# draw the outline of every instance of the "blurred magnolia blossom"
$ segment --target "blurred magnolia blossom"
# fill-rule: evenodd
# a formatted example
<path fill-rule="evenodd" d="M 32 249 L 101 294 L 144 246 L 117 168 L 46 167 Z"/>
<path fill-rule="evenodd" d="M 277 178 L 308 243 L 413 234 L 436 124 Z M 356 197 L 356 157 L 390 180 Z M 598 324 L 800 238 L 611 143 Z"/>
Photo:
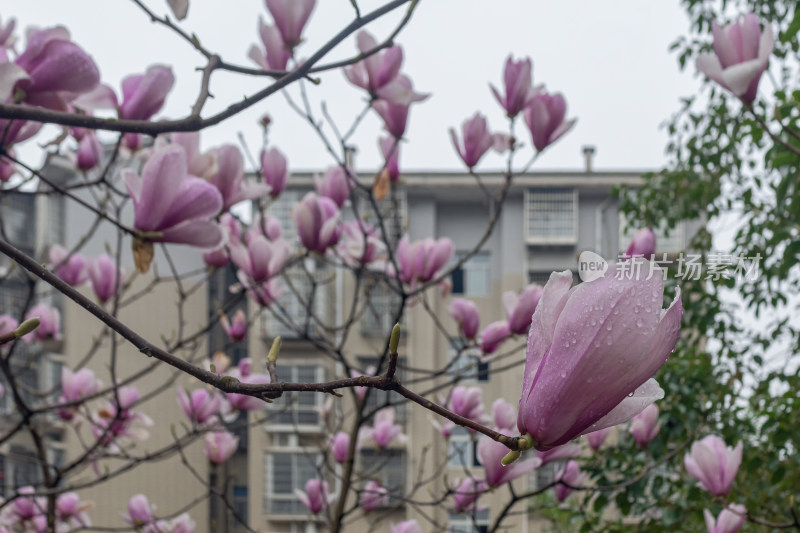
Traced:
<path fill-rule="evenodd" d="M 369 480 L 365 485 L 360 498 L 361 507 L 364 513 L 369 513 L 375 510 L 387 501 L 388 490 L 375 481 Z"/>
<path fill-rule="evenodd" d="M 40 303 L 30 309 L 25 316 L 26 320 L 39 317 L 40 321 L 39 325 L 32 333 L 21 337 L 27 342 L 43 341 L 52 340 L 59 340 L 61 335 L 61 324 L 60 313 L 58 309 L 47 306 L 46 304 Z"/>
<path fill-rule="evenodd" d="M 295 494 L 300 501 L 307 507 L 312 514 L 318 514 L 325 510 L 334 497 L 329 491 L 329 486 L 327 482 L 319 479 L 309 479 L 306 484 L 304 492 L 296 488 Z"/>
<path fill-rule="evenodd" d="M 188 419 L 200 425 L 203 425 L 214 421 L 215 416 L 220 412 L 222 405 L 222 398 L 217 392 L 210 392 L 204 388 L 192 390 L 190 394 L 182 387 L 177 387 L 177 399 L 179 405 Z"/>
<path fill-rule="evenodd" d="M 80 369 L 75 372 L 64 366 L 61 373 L 61 394 L 57 403 L 65 403 L 78 402 L 97 393 L 101 387 L 101 383 L 95 376 L 92 370 L 85 368 Z M 73 420 L 78 411 L 80 405 L 73 405 L 71 406 L 58 408 L 57 413 L 62 420 L 68 421 Z"/>
<path fill-rule="evenodd" d="M 697 56 L 696 67 L 708 77 L 747 103 L 752 103 L 756 97 L 760 78 L 766 70 L 774 45 L 772 27 L 767 23 L 762 33 L 757 15 L 747 12 L 741 19 L 723 27 L 716 21 L 712 21 L 713 47 L 714 53 L 702 53 Z"/>
<path fill-rule="evenodd" d="M 388 407 L 377 411 L 374 417 L 373 426 L 362 426 L 359 432 L 359 447 L 363 447 L 367 444 L 372 443 L 377 449 L 386 449 L 391 443 L 401 444 L 406 441 L 406 436 L 402 432 L 402 426 L 395 423 L 395 411 L 393 407 Z"/>
<path fill-rule="evenodd" d="M 556 480 L 564 483 L 559 483 L 554 486 L 556 497 L 559 502 L 563 502 L 574 489 L 571 487 L 579 487 L 583 482 L 585 478 L 585 474 L 580 471 L 580 466 L 576 461 L 570 460 L 555 476 Z"/>
<path fill-rule="evenodd" d="M 152 419 L 142 412 L 134 410 L 133 406 L 140 400 L 141 396 L 137 388 L 133 386 L 123 386 L 117 388 L 114 398 L 100 407 L 93 413 L 91 418 L 93 435 L 110 453 L 117 453 L 120 449 L 131 441 L 143 441 L 149 438 L 149 431 L 145 428 L 153 425 Z"/>
<path fill-rule="evenodd" d="M 226 431 L 213 431 L 206 433 L 204 438 L 205 442 L 205 446 L 204 450 L 206 456 L 210 462 L 216 465 L 226 462 L 235 452 L 238 446 L 239 438 L 231 433 Z"/>
<path fill-rule="evenodd" d="M 685 455 L 684 464 L 688 473 L 699 481 L 700 486 L 715 496 L 723 496 L 729 493 L 742 459 L 742 442 L 738 443 L 735 448 L 728 447 L 723 439 L 715 435 L 709 435 L 698 441 L 693 443 L 690 452 Z"/>

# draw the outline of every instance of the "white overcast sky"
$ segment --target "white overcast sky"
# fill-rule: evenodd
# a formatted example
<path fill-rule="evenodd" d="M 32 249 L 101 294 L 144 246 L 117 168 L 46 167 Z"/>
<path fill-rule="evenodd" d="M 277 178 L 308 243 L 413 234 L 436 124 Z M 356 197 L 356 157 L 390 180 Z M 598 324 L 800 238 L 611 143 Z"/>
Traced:
<path fill-rule="evenodd" d="M 677 36 L 687 32 L 688 20 L 677 1 L 597 0 L 544 1 L 540 0 L 422 0 L 414 17 L 398 39 L 405 52 L 404 69 L 419 90 L 433 93 L 431 98 L 413 108 L 400 165 L 407 170 L 462 169 L 446 131 L 479 110 L 488 116 L 492 129 L 506 129 L 505 116 L 488 89 L 488 82 L 500 86 L 506 55 L 530 56 L 534 63 L 534 81 L 566 95 L 569 116 L 578 117 L 576 128 L 540 158 L 538 169 L 576 169 L 582 167 L 581 148 L 585 143 L 597 146 L 595 169 L 651 169 L 663 165 L 667 137 L 660 125 L 678 108 L 678 98 L 696 91 L 700 83 L 692 68 L 681 74 L 668 46 Z M 97 60 L 103 80 L 119 90 L 119 83 L 126 74 L 141 72 L 153 62 L 173 65 L 178 80 L 160 117 L 184 117 L 197 93 L 200 78 L 195 68 L 203 65 L 203 57 L 166 28 L 152 24 L 140 9 L 127 0 L 19 0 L 3 2 L 2 20 L 14 15 L 20 26 L 66 24 L 75 40 Z M 266 111 L 274 118 L 269 141 L 288 155 L 291 169 L 319 169 L 332 164 L 314 133 L 287 105 L 283 97 L 277 94 L 243 114 L 203 133 L 203 148 L 226 142 L 237 143 L 236 133 L 242 130 L 254 152 L 260 144 L 260 131 L 255 122 Z M 247 50 L 257 39 L 257 16 L 269 17 L 262 0 L 191 0 L 189 15 L 181 26 L 197 34 L 206 47 L 219 53 L 226 61 L 249 65 Z M 317 112 L 323 99 L 342 128 L 362 108 L 364 95 L 346 83 L 340 71 L 323 74 L 321 85 L 309 89 Z M 354 17 L 349 0 L 320 0 L 305 32 L 307 39 L 297 56 L 306 57 Z M 205 108 L 207 114 L 263 87 L 265 80 L 217 71 L 211 87 L 216 99 Z M 379 118 L 370 115 L 353 140 L 360 147 L 356 166 L 367 170 L 378 165 L 377 137 L 382 134 Z M 379 38 L 385 37 L 402 14 L 398 12 L 367 28 Z M 355 52 L 355 36 L 338 46 L 328 58 L 341 59 Z M 482 161 L 482 168 L 497 168 L 503 160 L 493 153 Z M 167 13 L 166 0 L 144 0 L 157 13 Z M 380 5 L 380 1 L 364 0 L 359 3 L 365 13 Z M 531 145 L 523 123 L 517 125 L 518 137 Z"/>

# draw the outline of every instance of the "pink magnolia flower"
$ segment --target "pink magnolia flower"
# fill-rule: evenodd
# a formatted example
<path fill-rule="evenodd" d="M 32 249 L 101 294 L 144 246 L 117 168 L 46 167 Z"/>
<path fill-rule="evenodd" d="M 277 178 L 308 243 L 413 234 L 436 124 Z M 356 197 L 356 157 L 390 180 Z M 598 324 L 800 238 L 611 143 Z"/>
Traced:
<path fill-rule="evenodd" d="M 208 181 L 219 172 L 220 164 L 220 160 L 217 150 L 212 149 L 205 152 L 201 152 L 200 143 L 200 132 L 175 132 L 170 135 L 170 143 L 168 143 L 162 138 L 157 139 L 156 144 L 156 149 L 162 149 L 170 144 L 182 147 L 186 155 L 188 174 L 195 176 L 200 177 Z"/>
<path fill-rule="evenodd" d="M 393 407 L 388 407 L 378 411 L 375 415 L 374 422 L 372 427 L 363 427 L 359 433 L 359 446 L 370 441 L 379 449 L 386 449 L 392 442 L 396 440 L 400 443 L 405 442 L 405 435 L 402 434 L 402 426 L 394 423 L 395 419 L 395 412 Z"/>
<path fill-rule="evenodd" d="M 313 252 L 324 253 L 328 247 L 336 245 L 341 235 L 340 215 L 337 206 L 334 201 L 326 197 L 318 197 L 314 192 L 309 192 L 304 197 L 294 208 L 292 212 L 292 217 L 297 227 L 299 237 L 304 247 Z"/>
<path fill-rule="evenodd" d="M 723 496 L 728 494 L 741 462 L 742 456 L 742 445 L 740 441 L 735 448 L 728 447 L 722 439 L 715 435 L 709 435 L 692 445 L 690 452 L 684 456 L 684 464 L 689 474 L 700 482 L 700 486 L 715 496 Z"/>
<path fill-rule="evenodd" d="M 342 463 L 347 460 L 349 456 L 350 437 L 347 433 L 339 432 L 336 435 L 332 436 L 329 442 L 329 448 L 335 461 L 338 463 Z"/>
<path fill-rule="evenodd" d="M 182 513 L 170 521 L 164 526 L 159 525 L 153 533 L 160 533 L 164 532 L 175 533 L 194 533 L 196 526 L 195 522 L 188 513 Z M 147 533 L 152 533 L 148 531 Z"/>
<path fill-rule="evenodd" d="M 643 228 L 633 237 L 626 250 L 624 257 L 626 259 L 636 256 L 646 258 L 650 258 L 656 253 L 656 237 L 651 228 Z"/>
<path fill-rule="evenodd" d="M 252 374 L 252 368 L 253 364 L 251 358 L 247 357 L 242 359 L 237 363 L 237 367 L 240 373 L 244 378 Z"/>
<path fill-rule="evenodd" d="M 615 279 L 615 268 L 609 268 L 605 276 L 570 289 L 573 279 L 570 271 L 552 274 L 534 314 L 527 345 L 523 387 L 517 426 L 522 435 L 530 434 L 537 449 L 546 450 L 565 443 L 580 435 L 622 423 L 664 395 L 663 391 L 651 377 L 663 365 L 674 348 L 680 333 L 680 319 L 683 312 L 679 289 L 669 309 L 662 311 L 663 281 L 659 272 L 646 279 L 646 274 L 621 280 Z"/>
<path fill-rule="evenodd" d="M 506 61 L 504 69 L 504 76 L 505 96 L 501 96 L 498 90 L 492 85 L 490 85 L 491 90 L 500 104 L 506 111 L 508 117 L 512 118 L 525 108 L 539 90 L 532 86 L 532 63 L 530 58 L 521 59 L 515 62 L 510 54 Z"/>
<path fill-rule="evenodd" d="M 91 527 L 91 521 L 86 511 L 92 506 L 92 502 L 82 502 L 78 494 L 74 492 L 67 492 L 59 495 L 56 500 L 56 519 L 74 528 Z"/>
<path fill-rule="evenodd" d="M 80 141 L 76 156 L 76 166 L 82 170 L 91 170 L 101 161 L 104 153 L 102 145 L 94 132 L 87 132 Z"/>
<path fill-rule="evenodd" d="M 203 388 L 193 390 L 189 395 L 183 387 L 177 387 L 177 400 L 179 405 L 188 419 L 200 425 L 205 424 L 213 419 L 220 411 L 222 404 L 222 399 L 220 395 L 210 392 Z"/>
<path fill-rule="evenodd" d="M 188 175 L 186 155 L 180 146 L 168 146 L 155 152 L 144 165 L 141 176 L 130 170 L 123 171 L 126 187 L 133 200 L 134 208 L 135 228 L 140 231 L 156 234 L 146 237 L 152 241 L 183 243 L 214 250 L 223 244 L 225 235 L 220 226 L 207 219 L 219 213 L 223 205 L 223 199 L 217 188 L 200 178 Z"/>
<path fill-rule="evenodd" d="M 298 498 L 309 510 L 313 514 L 319 514 L 325 509 L 331 500 L 332 496 L 329 492 L 329 486 L 327 482 L 319 479 L 309 479 L 305 485 L 305 492 L 295 488 L 295 494 Z"/>
<path fill-rule="evenodd" d="M 403 75 L 398 75 L 390 86 L 385 87 L 383 91 L 384 97 L 373 102 L 371 107 L 383 118 L 385 129 L 395 138 L 400 139 L 406 131 L 409 109 L 411 104 L 425 99 L 430 95 L 414 92 L 411 80 Z"/>
<path fill-rule="evenodd" d="M 66 111 L 68 104 L 82 93 L 89 92 L 99 84 L 99 71 L 93 60 L 81 48 L 71 41 L 69 32 L 63 25 L 45 29 L 33 29 L 28 32 L 26 48 L 13 62 L 0 63 L 0 101 L 6 101 L 17 96 L 20 91 L 23 95 L 22 102 L 32 105 Z M 23 127 L 22 121 L 16 121 L 18 129 Z"/>
<path fill-rule="evenodd" d="M 399 242 L 397 248 L 397 259 L 400 269 L 400 280 L 408 284 L 418 281 L 424 283 L 435 278 L 439 272 L 448 264 L 454 253 L 454 244 L 449 238 L 443 237 L 437 240 L 429 238 L 411 243 L 407 234 Z"/>
<path fill-rule="evenodd" d="M 230 256 L 232 260 L 247 277 L 258 283 L 264 282 L 278 274 L 285 264 L 289 257 L 290 251 L 288 243 L 282 239 L 271 241 L 262 235 L 251 233 L 248 237 L 246 246 L 237 242 L 229 243 Z"/>
<path fill-rule="evenodd" d="M 278 197 L 285 188 L 289 177 L 289 174 L 286 157 L 276 147 L 268 150 L 262 150 L 261 155 L 261 171 L 267 185 L 271 187 L 270 194 L 273 198 Z"/>
<path fill-rule="evenodd" d="M 497 487 L 531 472 L 540 466 L 540 459 L 536 457 L 525 460 L 519 460 L 508 466 L 502 466 L 502 459 L 508 454 L 509 450 L 505 445 L 486 436 L 480 436 L 477 447 L 477 455 L 484 469 L 484 477 L 486 482 L 489 487 Z"/>
<path fill-rule="evenodd" d="M 104 303 L 114 296 L 124 282 L 125 273 L 123 269 L 118 270 L 115 261 L 106 254 L 104 254 L 89 262 L 87 269 L 92 288 L 96 296 L 101 303 Z"/>
<path fill-rule="evenodd" d="M 387 500 L 388 491 L 377 482 L 370 480 L 365 485 L 360 497 L 361 506 L 364 513 L 369 513 L 384 504 Z"/>
<path fill-rule="evenodd" d="M 214 464 L 221 464 L 227 461 L 235 452 L 238 446 L 239 438 L 231 433 L 226 431 L 213 431 L 205 434 L 205 445 L 204 452 L 209 461 Z"/>
<path fill-rule="evenodd" d="M 314 181 L 316 192 L 322 197 L 330 198 L 340 208 L 344 205 L 345 201 L 349 198 L 352 187 L 352 176 L 356 174 L 349 168 L 345 169 L 340 166 L 336 166 L 328 169 L 322 176 L 318 175 L 314 175 Z"/>
<path fill-rule="evenodd" d="M 450 396 L 450 410 L 455 413 L 463 417 L 480 423 L 484 418 L 484 406 L 482 400 L 482 389 L 476 386 L 472 387 L 457 386 L 452 389 Z"/>
<path fill-rule="evenodd" d="M 163 107 L 167 95 L 173 87 L 175 79 L 171 67 L 164 65 L 150 65 L 144 74 L 131 75 L 122 80 L 122 91 L 123 95 L 122 102 L 119 107 L 119 115 L 120 119 L 148 120 L 153 116 Z"/>
<path fill-rule="evenodd" d="M 390 524 L 390 533 L 423 533 L 416 519 L 411 520 L 405 521 L 398 524 Z"/>
<path fill-rule="evenodd" d="M 449 305 L 449 314 L 458 325 L 464 337 L 470 339 L 474 338 L 478 331 L 480 320 L 480 314 L 476 304 L 473 301 L 461 298 L 454 298 Z"/>
<path fill-rule="evenodd" d="M 551 449 L 546 451 L 536 451 L 536 456 L 541 460 L 541 466 L 551 462 L 572 458 L 579 456 L 581 452 L 581 448 L 580 445 L 573 443 L 568 443 Z"/>
<path fill-rule="evenodd" d="M 570 460 L 556 475 L 556 479 L 563 482 L 554 486 L 556 497 L 559 502 L 563 502 L 574 489 L 570 487 L 579 487 L 583 482 L 585 475 L 581 471 L 577 462 Z"/>
<path fill-rule="evenodd" d="M 243 340 L 247 335 L 247 320 L 243 310 L 239 309 L 234 315 L 232 324 L 226 315 L 223 315 L 220 319 L 221 326 L 230 339 L 237 342 Z"/>
<path fill-rule="evenodd" d="M 4 183 L 8 182 L 16 171 L 14 164 L 9 160 L 4 157 L 0 157 L 0 182 Z M 10 157 L 15 157 L 14 150 L 7 148 Z"/>
<path fill-rule="evenodd" d="M 531 284 L 526 287 L 518 297 L 514 291 L 508 291 L 502 294 L 502 299 L 509 325 L 510 332 L 516 334 L 525 334 L 530 328 L 532 316 L 538 304 L 542 294 L 542 287 L 536 284 Z"/>
<path fill-rule="evenodd" d="M 153 522 L 155 518 L 153 514 L 153 508 L 144 494 L 138 494 L 130 497 L 127 507 L 127 512 L 122 515 L 123 520 L 130 525 L 138 528 L 149 524 Z"/>
<path fill-rule="evenodd" d="M 263 196 L 270 192 L 269 188 L 266 184 L 258 183 L 249 183 L 244 181 L 243 157 L 240 150 L 234 145 L 224 145 L 211 151 L 216 162 L 216 171 L 211 176 L 209 180 L 221 193 L 223 201 L 222 210 L 227 211 L 233 206 L 243 201 L 250 200 Z"/>
<path fill-rule="evenodd" d="M 486 482 L 476 477 L 468 477 L 461 481 L 456 479 L 453 488 L 453 503 L 454 509 L 457 513 L 474 512 L 477 510 L 477 501 L 482 494 L 488 489 Z"/>
<path fill-rule="evenodd" d="M 220 217 L 220 226 L 225 235 L 224 241 L 234 245 L 241 243 L 242 232 L 240 223 L 229 213 L 223 213 Z M 218 268 L 224 267 L 230 263 L 230 257 L 228 251 L 223 247 L 216 250 L 203 253 L 203 260 L 208 266 Z"/>
<path fill-rule="evenodd" d="M 4 335 L 13 331 L 16 330 L 19 324 L 16 319 L 11 316 L 12 315 L 4 314 L 0 316 L 0 335 Z"/>
<path fill-rule="evenodd" d="M 12 49 L 16 39 L 14 32 L 16 25 L 16 21 L 13 17 L 8 19 L 5 25 L 2 24 L 2 19 L 0 19 L 0 49 Z"/>
<path fill-rule="evenodd" d="M 598 451 L 603 444 L 610 433 L 611 433 L 612 429 L 611 427 L 607 427 L 590 433 L 585 434 L 589 445 L 594 451 Z"/>
<path fill-rule="evenodd" d="M 133 386 L 118 387 L 115 397 L 104 406 L 100 407 L 92 417 L 92 433 L 103 445 L 113 451 L 118 450 L 119 446 L 130 440 L 142 441 L 149 438 L 149 432 L 145 428 L 153 425 L 152 419 L 143 413 L 134 410 L 133 406 L 140 400 L 140 394 L 137 388 Z"/>
<path fill-rule="evenodd" d="M 97 393 L 100 388 L 101 383 L 90 369 L 84 368 L 73 373 L 68 367 L 63 367 L 61 378 L 61 393 L 58 402 L 63 403 L 77 402 L 82 400 Z M 78 410 L 79 404 L 67 407 L 62 407 L 57 409 L 58 416 L 63 420 L 69 421 L 73 419 Z"/>
<path fill-rule="evenodd" d="M 26 521 L 31 520 L 38 516 L 42 515 L 46 512 L 47 504 L 45 498 L 29 496 L 35 493 L 35 489 L 31 486 L 24 486 L 17 490 L 18 497 L 11 502 L 10 509 L 11 514 L 19 521 Z"/>
<path fill-rule="evenodd" d="M 766 68 L 774 45 L 772 27 L 767 25 L 762 33 L 757 16 L 747 12 L 741 20 L 721 28 L 715 20 L 712 24 L 713 43 L 714 53 L 704 53 L 699 55 L 696 61 L 697 68 L 709 78 L 722 86 L 747 103 L 752 103 L 756 98 L 759 80 Z"/>
<path fill-rule="evenodd" d="M 747 514 L 745 506 L 740 504 L 731 504 L 726 508 L 721 511 L 716 520 L 708 509 L 704 509 L 704 516 L 707 529 L 707 533 L 737 533 L 743 526 L 745 522 Z"/>
<path fill-rule="evenodd" d="M 385 167 L 389 174 L 389 178 L 392 183 L 397 182 L 400 177 L 399 163 L 400 143 L 398 139 L 390 136 L 379 139 L 379 143 L 385 162 Z"/>
<path fill-rule="evenodd" d="M 394 80 L 399 74 L 403 59 L 403 53 L 401 48 L 396 45 L 377 52 L 357 63 L 343 69 L 345 75 L 351 83 L 370 92 L 374 95 L 380 95 L 380 90 Z M 379 45 L 371 34 L 363 30 L 357 34 L 357 45 L 360 52 L 364 54 L 373 50 Z"/>
<path fill-rule="evenodd" d="M 371 225 L 360 220 L 346 221 L 342 225 L 342 237 L 337 247 L 338 251 L 346 263 L 351 265 L 366 264 L 386 259 L 386 246 L 379 236 L 375 228 Z"/>
<path fill-rule="evenodd" d="M 566 103 L 562 95 L 558 93 L 551 95 L 543 90 L 534 96 L 524 112 L 524 118 L 532 136 L 533 143 L 537 151 L 542 151 L 557 140 L 574 126 L 576 119 L 572 119 L 565 122 L 566 108 Z"/>
<path fill-rule="evenodd" d="M 498 398 L 492 405 L 492 417 L 495 427 L 502 432 L 507 432 L 514 429 L 516 419 L 516 409 L 502 398 Z"/>
<path fill-rule="evenodd" d="M 251 45 L 247 56 L 264 70 L 276 70 L 281 71 L 286 69 L 288 62 L 291 57 L 291 51 L 285 44 L 277 26 L 266 24 L 261 16 L 259 16 L 259 34 L 261 42 L 263 46 L 263 50 L 256 45 Z"/>
<path fill-rule="evenodd" d="M 68 256 L 68 251 L 63 247 L 57 244 L 50 246 L 49 255 L 49 261 L 54 268 L 57 276 L 67 283 L 73 286 L 79 286 L 86 282 L 88 278 L 88 273 L 86 269 L 86 258 L 78 252 Z"/>
<path fill-rule="evenodd" d="M 266 6 L 273 18 L 276 26 L 287 48 L 293 48 L 301 42 L 301 34 L 316 4 L 316 0 L 265 0 Z"/>
<path fill-rule="evenodd" d="M 633 417 L 630 430 L 633 435 L 636 442 L 641 448 L 646 448 L 649 442 L 653 440 L 660 430 L 661 424 L 658 422 L 659 410 L 655 404 L 651 404 L 638 414 Z"/>
<path fill-rule="evenodd" d="M 456 150 L 464 163 L 468 168 L 472 169 L 490 148 L 494 148 L 497 152 L 501 153 L 508 148 L 508 141 L 507 137 L 501 134 L 493 134 L 489 132 L 487 121 L 483 115 L 478 112 L 470 119 L 466 120 L 462 123 L 462 134 L 463 142 L 459 142 L 456 131 L 452 128 L 449 129 L 451 139 Z"/>
<path fill-rule="evenodd" d="M 227 400 L 232 408 L 241 411 L 252 411 L 262 409 L 266 404 L 264 401 L 257 397 L 234 393 L 226 393 Z M 228 374 L 238 378 L 240 382 L 248 384 L 266 384 L 270 383 L 270 378 L 268 374 L 252 373 L 243 377 L 238 369 L 233 369 Z"/>
<path fill-rule="evenodd" d="M 58 309 L 52 308 L 44 304 L 38 304 L 29 310 L 25 317 L 26 320 L 37 316 L 40 320 L 40 325 L 30 334 L 24 336 L 23 339 L 27 342 L 54 340 L 60 340 L 60 313 Z"/>
<path fill-rule="evenodd" d="M 511 333 L 509 327 L 508 321 L 503 320 L 494 322 L 485 327 L 481 334 L 481 348 L 484 354 L 492 354 L 510 337 Z"/>
<path fill-rule="evenodd" d="M 282 229 L 281 222 L 278 218 L 271 216 L 262 217 L 258 214 L 254 219 L 247 233 L 248 238 L 259 235 L 264 236 L 271 241 L 277 241 L 281 236 L 283 231 Z"/>

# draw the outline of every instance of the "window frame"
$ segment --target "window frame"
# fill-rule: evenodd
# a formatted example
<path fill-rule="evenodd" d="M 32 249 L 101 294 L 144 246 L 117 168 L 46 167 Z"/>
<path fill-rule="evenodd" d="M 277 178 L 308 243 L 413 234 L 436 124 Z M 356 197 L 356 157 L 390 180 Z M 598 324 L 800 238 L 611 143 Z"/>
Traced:
<path fill-rule="evenodd" d="M 535 187 L 524 190 L 524 231 L 526 243 L 544 245 L 574 245 L 578 242 L 579 208 L 579 193 L 577 188 L 563 187 Z M 557 194 L 571 195 L 571 235 L 552 235 L 536 234 L 533 229 L 534 214 L 539 210 L 535 203 L 555 205 L 563 199 L 548 198 L 544 197 L 537 199 L 535 194 L 549 194 L 553 196 Z M 552 209 L 550 213 L 559 213 L 557 209 Z M 567 201 L 562 203 L 567 206 Z"/>

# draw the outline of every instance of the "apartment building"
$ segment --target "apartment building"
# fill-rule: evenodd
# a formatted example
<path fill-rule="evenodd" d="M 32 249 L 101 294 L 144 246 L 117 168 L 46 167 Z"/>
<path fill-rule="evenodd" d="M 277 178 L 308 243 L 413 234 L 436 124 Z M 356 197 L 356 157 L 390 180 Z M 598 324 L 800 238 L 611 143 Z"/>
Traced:
<path fill-rule="evenodd" d="M 485 194 L 497 194 L 505 179 L 499 174 L 482 175 L 482 185 L 464 172 L 409 172 L 380 208 L 398 215 L 385 221 L 394 242 L 407 232 L 412 239 L 447 236 L 454 241 L 457 257 L 472 251 L 491 220 L 495 226 L 484 245 L 452 275 L 452 296 L 444 297 L 435 289 L 409 307 L 403 319 L 398 377 L 419 393 L 434 390 L 428 396 L 446 395 L 456 377 L 459 384 L 482 387 L 486 409 L 499 396 L 515 405 L 521 387 L 524 338 L 504 344 L 502 359 L 486 362 L 464 356 L 452 364 L 457 349 L 438 331 L 434 316 L 453 334 L 456 328 L 446 312 L 450 297 L 464 297 L 475 301 L 481 312 L 481 326 L 505 318 L 500 295 L 505 291 L 519 291 L 530 282 L 544 284 L 553 270 L 577 270 L 579 253 L 588 249 L 612 259 L 626 246 L 632 231 L 623 227 L 611 189 L 620 184 L 636 187 L 642 180 L 639 172 L 594 172 L 587 170 L 571 172 L 535 172 L 516 177 L 501 211 L 493 212 Z M 163 514 L 177 512 L 190 501 L 198 501 L 189 511 L 197 523 L 197 533 L 246 530 L 235 523 L 234 515 L 246 516 L 251 529 L 278 533 L 324 531 L 323 523 L 312 518 L 293 493 L 309 479 L 324 475 L 335 493 L 339 486 L 335 473 L 324 466 L 321 453 L 332 431 L 352 425 L 353 400 L 349 392 L 339 399 L 312 393 L 293 393 L 239 420 L 240 446 L 235 456 L 221 467 L 210 468 L 198 442 L 185 451 L 130 470 L 110 481 L 80 492 L 83 497 L 96 502 L 91 514 L 96 526 L 120 526 L 124 503 L 132 495 L 144 492 Z M 235 362 L 249 356 L 260 371 L 274 336 L 284 339 L 277 372 L 282 381 L 320 381 L 344 376 L 343 368 L 317 349 L 321 341 L 342 343 L 353 364 L 365 372 L 382 355 L 401 300 L 384 282 L 360 282 L 319 258 L 307 258 L 286 272 L 284 293 L 272 312 L 261 312 L 252 301 L 238 304 L 255 324 L 245 342 L 230 343 L 218 327 L 181 353 L 197 361 L 222 348 Z M 377 480 L 395 495 L 410 494 L 410 499 L 427 503 L 468 472 L 481 473 L 473 435 L 458 429 L 445 440 L 431 423 L 432 414 L 416 405 L 399 403 L 395 393 L 369 391 L 366 412 L 392 404 L 408 440 L 385 451 L 362 449 L 357 460 L 357 474 Z M 122 319 L 151 339 L 168 338 L 177 327 L 197 327 L 232 297 L 228 287 L 237 282 L 233 268 L 217 271 L 204 290 L 192 291 L 180 319 L 174 311 L 179 287 L 168 280 L 151 285 L 159 272 L 133 276 L 129 294 L 150 289 L 149 296 L 122 309 Z M 487 531 L 507 499 L 507 491 L 497 489 L 480 500 L 488 506 L 473 517 L 455 513 L 448 502 L 434 506 L 416 505 L 394 496 L 381 511 L 365 516 L 356 511 L 347 517 L 347 528 L 356 531 L 387 531 L 389 523 L 417 517 L 422 525 L 434 521 L 442 532 Z M 184 422 L 175 398 L 176 385 L 194 386 L 191 380 L 157 364 L 139 383 L 146 400 L 141 408 L 155 419 L 150 438 L 135 449 L 142 455 L 169 445 L 174 438 L 169 428 Z M 41 257 L 48 243 L 61 242 L 71 248 L 91 229 L 93 221 L 80 206 L 50 196 L 13 204 L 23 217 L 34 211 L 41 228 L 30 250 Z M 63 313 L 64 340 L 49 372 L 51 382 L 62 364 L 75 365 L 100 337 L 101 325 L 71 302 L 57 302 Z M 286 191 L 266 211 L 281 220 L 284 239 L 297 240 L 290 209 L 313 185 L 312 173 L 295 173 Z M 115 345 L 117 370 L 122 377 L 140 373 L 152 363 L 123 341 Z M 0 450 L 6 489 L 23 484 L 22 444 L 13 453 L 9 444 Z M 169 246 L 170 259 L 178 272 L 196 272 L 202 264 L 199 254 L 187 247 Z M 62 429 L 52 446 L 68 459 L 81 452 L 82 445 L 76 433 Z M 81 249 L 88 257 L 105 252 L 106 243 L 116 245 L 116 233 L 100 231 Z M 659 253 L 684 250 L 687 231 L 681 226 L 667 237 L 659 235 Z M 229 505 L 201 498 L 206 490 L 184 466 L 190 462 L 197 475 L 228 494 Z M 539 516 L 533 510 L 506 519 L 518 531 L 540 531 Z M 519 491 L 551 481 L 555 467 L 550 466 L 514 483 Z M 76 178 L 64 162 L 52 161 L 48 173 L 65 184 Z M 366 201 L 359 196 L 344 209 L 352 216 L 368 213 Z M 89 363 L 99 376 L 108 375 L 108 358 L 96 357 Z M 344 341 L 341 332 L 325 328 L 352 318 L 355 324 Z M 167 260 L 159 246 L 156 259 L 160 274 L 167 275 Z M 12 299 L 11 286 L 4 283 L 0 295 Z M 332 414 L 323 417 L 325 404 L 333 398 Z M 123 263 L 131 274 L 133 261 L 123 253 Z M 102 349 L 111 350 L 110 339 L 101 338 Z"/>

